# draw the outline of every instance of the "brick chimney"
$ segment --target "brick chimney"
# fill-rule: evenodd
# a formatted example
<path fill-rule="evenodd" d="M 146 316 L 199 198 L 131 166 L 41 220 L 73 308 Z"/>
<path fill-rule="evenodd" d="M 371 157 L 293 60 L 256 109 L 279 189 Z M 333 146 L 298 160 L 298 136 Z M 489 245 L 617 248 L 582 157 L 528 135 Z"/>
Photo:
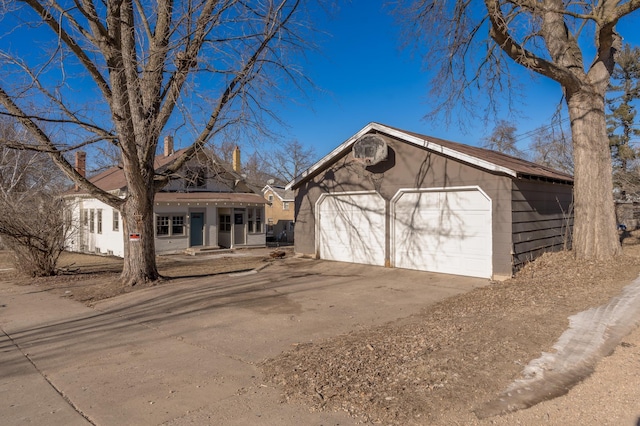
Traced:
<path fill-rule="evenodd" d="M 164 156 L 167 157 L 173 154 L 174 154 L 173 136 L 167 135 L 169 136 L 165 136 L 164 141 Z"/>
<path fill-rule="evenodd" d="M 86 177 L 86 152 L 82 151 L 77 151 L 75 154 L 75 168 L 76 170 L 81 176 Z M 80 187 L 77 183 L 75 186 L 75 191 L 79 191 Z"/>
<path fill-rule="evenodd" d="M 232 165 L 233 170 L 238 173 L 242 172 L 241 171 L 241 155 L 240 150 L 238 146 L 236 146 L 233 152 Z"/>

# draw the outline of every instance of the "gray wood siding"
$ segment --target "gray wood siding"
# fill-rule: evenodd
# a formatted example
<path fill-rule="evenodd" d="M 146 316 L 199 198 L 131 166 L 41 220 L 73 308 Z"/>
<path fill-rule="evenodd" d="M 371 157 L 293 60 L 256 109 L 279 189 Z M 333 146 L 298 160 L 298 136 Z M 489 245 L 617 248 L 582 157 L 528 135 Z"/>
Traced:
<path fill-rule="evenodd" d="M 512 194 L 512 220 L 513 262 L 514 271 L 522 267 L 525 263 L 531 261 L 546 251 L 558 251 L 567 248 L 571 241 L 571 232 L 573 224 L 572 203 L 572 186 L 564 184 L 525 180 L 514 180 Z"/>

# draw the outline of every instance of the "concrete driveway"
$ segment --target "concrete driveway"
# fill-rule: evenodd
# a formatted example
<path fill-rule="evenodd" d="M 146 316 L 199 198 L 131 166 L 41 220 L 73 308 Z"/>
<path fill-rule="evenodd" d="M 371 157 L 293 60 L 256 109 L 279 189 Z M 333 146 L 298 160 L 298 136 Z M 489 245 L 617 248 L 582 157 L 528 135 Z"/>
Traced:
<path fill-rule="evenodd" d="M 5 424 L 187 425 L 347 425 L 355 422 L 341 413 L 311 413 L 303 406 L 281 403 L 278 388 L 262 380 L 259 363 L 299 343 L 316 342 L 325 338 L 407 317 L 440 300 L 488 284 L 487 280 L 316 260 L 288 259 L 260 271 L 231 275 L 181 280 L 131 293 L 99 303 L 94 309 L 41 291 L 36 287 L 18 287 L 8 283 L 0 283 L 0 402 L 0 416 Z"/>

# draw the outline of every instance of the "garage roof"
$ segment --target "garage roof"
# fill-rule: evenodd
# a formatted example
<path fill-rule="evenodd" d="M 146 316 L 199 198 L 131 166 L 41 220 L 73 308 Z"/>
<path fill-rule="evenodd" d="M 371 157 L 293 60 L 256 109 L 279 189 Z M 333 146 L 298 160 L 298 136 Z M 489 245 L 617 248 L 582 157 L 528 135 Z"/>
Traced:
<path fill-rule="evenodd" d="M 354 143 L 367 133 L 377 133 L 384 134 L 426 149 L 494 173 L 501 173 L 517 178 L 534 178 L 567 183 L 573 182 L 572 176 L 541 165 L 504 154 L 499 152 L 445 140 L 399 129 L 378 123 L 372 122 L 305 171 L 287 185 L 286 189 L 293 189 L 325 168 L 334 158 L 342 155 L 351 148 Z"/>

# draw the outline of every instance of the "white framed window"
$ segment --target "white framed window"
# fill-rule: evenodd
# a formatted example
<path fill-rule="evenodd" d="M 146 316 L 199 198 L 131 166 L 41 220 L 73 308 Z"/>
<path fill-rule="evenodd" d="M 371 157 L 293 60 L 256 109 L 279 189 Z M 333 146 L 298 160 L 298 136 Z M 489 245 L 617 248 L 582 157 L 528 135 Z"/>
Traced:
<path fill-rule="evenodd" d="M 92 233 L 96 232 L 95 231 L 95 211 L 94 209 L 90 209 L 89 214 L 89 231 Z"/>
<path fill-rule="evenodd" d="M 272 194 L 268 195 L 268 200 L 270 203 L 273 202 L 273 198 L 274 198 Z"/>
<path fill-rule="evenodd" d="M 262 208 L 256 208 L 256 228 L 255 232 L 259 233 L 262 232 L 263 232 L 262 225 Z"/>
<path fill-rule="evenodd" d="M 159 236 L 164 236 L 169 235 L 169 216 L 157 216 L 156 219 L 156 235 Z"/>
<path fill-rule="evenodd" d="M 185 215 L 157 215 L 156 218 L 156 236 L 180 236 L 185 235 Z"/>
<path fill-rule="evenodd" d="M 171 235 L 184 235 L 185 231 L 185 219 L 184 215 L 173 215 L 172 217 L 171 230 Z"/>
<path fill-rule="evenodd" d="M 113 231 L 119 231 L 119 227 L 120 217 L 119 211 L 115 210 L 113 210 Z"/>
<path fill-rule="evenodd" d="M 283 202 L 283 210 L 289 210 L 289 207 L 290 203 L 288 202 Z"/>
<path fill-rule="evenodd" d="M 98 209 L 97 212 L 97 232 L 98 234 L 102 234 L 102 209 Z"/>
<path fill-rule="evenodd" d="M 263 232 L 262 227 L 262 207 L 257 207 L 255 208 L 247 208 L 248 228 L 248 233 L 259 233 Z"/>

